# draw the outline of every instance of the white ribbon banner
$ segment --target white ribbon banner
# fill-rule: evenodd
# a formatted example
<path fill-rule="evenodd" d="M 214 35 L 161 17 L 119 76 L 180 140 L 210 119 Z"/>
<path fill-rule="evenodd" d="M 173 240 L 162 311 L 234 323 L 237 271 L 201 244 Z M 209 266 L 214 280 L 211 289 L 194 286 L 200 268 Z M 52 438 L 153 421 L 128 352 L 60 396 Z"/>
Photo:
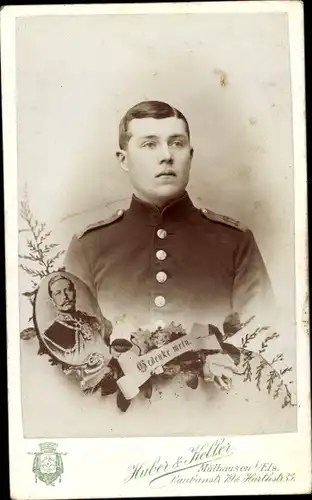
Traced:
<path fill-rule="evenodd" d="M 120 355 L 118 359 L 120 366 L 125 375 L 117 381 L 118 386 L 124 396 L 128 400 L 133 399 L 139 392 L 139 388 L 154 374 L 159 374 L 163 371 L 162 366 L 177 357 L 189 351 L 210 350 L 219 351 L 221 347 L 215 335 L 209 335 L 208 327 L 195 323 L 189 335 L 185 335 L 178 339 L 159 348 L 155 349 L 144 355 L 140 356 L 132 349 Z"/>

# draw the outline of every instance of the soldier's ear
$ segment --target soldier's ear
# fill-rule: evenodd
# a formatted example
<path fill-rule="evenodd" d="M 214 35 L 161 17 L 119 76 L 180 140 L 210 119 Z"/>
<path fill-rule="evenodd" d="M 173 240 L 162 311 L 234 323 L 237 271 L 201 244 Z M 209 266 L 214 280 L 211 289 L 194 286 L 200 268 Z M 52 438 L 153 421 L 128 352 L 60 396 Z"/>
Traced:
<path fill-rule="evenodd" d="M 124 150 L 120 150 L 116 152 L 116 156 L 119 162 L 122 169 L 123 170 L 126 172 L 128 172 L 127 158 L 126 153 Z"/>

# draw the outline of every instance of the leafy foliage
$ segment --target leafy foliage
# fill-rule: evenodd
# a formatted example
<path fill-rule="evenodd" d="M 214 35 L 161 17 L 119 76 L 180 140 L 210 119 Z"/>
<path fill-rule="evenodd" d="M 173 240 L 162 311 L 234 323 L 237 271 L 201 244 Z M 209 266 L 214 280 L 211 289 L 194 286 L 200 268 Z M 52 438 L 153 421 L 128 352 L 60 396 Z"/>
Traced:
<path fill-rule="evenodd" d="M 261 333 L 268 331 L 270 327 L 266 326 L 264 327 L 258 328 L 253 332 L 249 334 L 246 334 L 241 343 L 241 351 L 243 355 L 243 360 L 242 365 L 244 369 L 240 375 L 244 376 L 244 381 L 252 382 L 253 378 L 256 382 L 257 389 L 260 391 L 265 370 L 267 369 L 268 373 L 264 385 L 268 394 L 273 394 L 273 398 L 277 399 L 282 391 L 285 392 L 282 408 L 289 406 L 297 406 L 294 402 L 294 397 L 289 388 L 290 381 L 287 385 L 282 376 L 292 371 L 292 367 L 285 366 L 285 368 L 277 369 L 273 366 L 278 362 L 284 361 L 284 357 L 282 353 L 277 354 L 270 362 L 262 356 L 268 347 L 270 341 L 279 337 L 279 333 L 275 332 L 268 334 L 262 342 L 259 351 L 252 351 L 246 348 L 250 342 L 254 339 Z M 252 361 L 260 357 L 260 362 L 253 370 Z"/>
<path fill-rule="evenodd" d="M 153 386 L 152 379 L 148 379 L 140 388 L 144 395 L 147 399 L 151 399 L 153 390 Z"/>
<path fill-rule="evenodd" d="M 41 280 L 52 272 L 57 270 L 56 265 L 60 258 L 64 254 L 63 250 L 54 251 L 60 246 L 55 243 L 49 243 L 49 239 L 52 231 L 48 231 L 45 223 L 40 223 L 34 216 L 31 210 L 27 195 L 21 203 L 20 215 L 26 224 L 26 228 L 21 231 L 28 232 L 29 236 L 26 241 L 26 246 L 29 252 L 25 254 L 19 254 L 19 258 L 27 263 L 19 263 L 19 267 L 30 276 L 30 289 L 22 294 L 29 299 L 32 306 L 33 306 L 38 287 Z M 33 315 L 28 320 L 33 322 Z M 24 334 L 23 338 L 27 338 Z"/>
<path fill-rule="evenodd" d="M 123 395 L 121 391 L 118 388 L 117 397 L 117 405 L 118 407 L 122 412 L 126 412 L 129 407 L 131 403 L 131 401 L 126 399 Z"/>

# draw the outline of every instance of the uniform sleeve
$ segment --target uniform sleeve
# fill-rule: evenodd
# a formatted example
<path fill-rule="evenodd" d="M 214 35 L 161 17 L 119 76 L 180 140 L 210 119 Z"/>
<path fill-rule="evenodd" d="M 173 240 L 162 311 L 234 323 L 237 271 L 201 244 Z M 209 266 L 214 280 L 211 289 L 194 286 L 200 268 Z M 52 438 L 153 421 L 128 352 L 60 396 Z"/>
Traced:
<path fill-rule="evenodd" d="M 252 232 L 248 230 L 243 233 L 242 238 L 236 250 L 234 258 L 235 273 L 233 287 L 233 312 L 238 314 L 243 319 L 255 315 L 260 315 L 263 317 L 271 316 L 274 303 L 274 299 L 270 281 L 264 262 Z"/>
<path fill-rule="evenodd" d="M 90 289 L 95 296 L 95 288 L 92 275 L 90 264 L 87 257 L 86 252 L 80 240 L 75 235 L 72 239 L 65 256 L 64 263 L 65 270 L 73 274 L 82 280 Z"/>

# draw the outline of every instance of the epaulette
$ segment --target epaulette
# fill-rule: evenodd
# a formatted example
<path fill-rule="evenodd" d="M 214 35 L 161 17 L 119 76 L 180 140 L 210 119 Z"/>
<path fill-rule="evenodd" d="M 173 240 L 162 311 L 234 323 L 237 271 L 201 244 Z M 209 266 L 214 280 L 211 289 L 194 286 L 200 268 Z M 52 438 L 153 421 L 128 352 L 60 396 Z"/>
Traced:
<path fill-rule="evenodd" d="M 97 319 L 96 316 L 88 314 L 87 312 L 78 310 L 77 313 L 77 315 L 85 319 L 87 318 L 90 319 Z"/>
<path fill-rule="evenodd" d="M 248 227 L 236 220 L 230 217 L 218 214 L 211 211 L 206 208 L 200 209 L 200 210 L 203 216 L 210 220 L 233 227 L 239 230 L 244 232 L 248 230 Z"/>
<path fill-rule="evenodd" d="M 87 225 L 83 230 L 76 234 L 77 238 L 79 239 L 84 235 L 91 230 L 99 228 L 105 226 L 109 225 L 120 219 L 123 216 L 125 211 L 123 209 L 119 209 L 106 219 Z"/>

